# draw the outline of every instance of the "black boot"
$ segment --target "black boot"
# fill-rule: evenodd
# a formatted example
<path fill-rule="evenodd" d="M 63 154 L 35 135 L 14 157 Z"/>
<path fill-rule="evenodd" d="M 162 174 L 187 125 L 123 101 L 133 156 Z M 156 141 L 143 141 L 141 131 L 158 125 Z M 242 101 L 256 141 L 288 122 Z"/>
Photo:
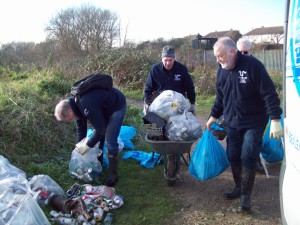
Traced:
<path fill-rule="evenodd" d="M 108 156 L 109 162 L 109 172 L 108 176 L 103 184 L 110 187 L 115 186 L 118 180 L 118 176 L 117 172 L 118 168 L 118 161 L 117 156 L 114 156 L 109 154 Z"/>
<path fill-rule="evenodd" d="M 231 165 L 232 172 L 235 184 L 235 186 L 232 192 L 222 194 L 225 199 L 231 200 L 240 197 L 241 193 L 241 183 L 242 177 L 241 179 L 242 170 L 242 166 L 240 165 Z"/>
<path fill-rule="evenodd" d="M 250 210 L 251 208 L 250 198 L 252 191 L 254 183 L 256 171 L 256 169 L 251 169 L 243 167 L 242 175 L 241 190 L 240 206 L 241 210 L 246 211 Z"/>
<path fill-rule="evenodd" d="M 105 136 L 101 138 L 100 141 L 99 148 L 101 152 L 101 154 L 97 157 L 99 162 L 101 163 L 101 166 L 103 166 L 103 154 L 105 153 L 103 153 L 105 138 Z"/>
<path fill-rule="evenodd" d="M 259 173 L 264 174 L 265 172 L 262 164 L 261 163 L 260 159 L 258 159 L 256 163 L 256 171 Z"/>

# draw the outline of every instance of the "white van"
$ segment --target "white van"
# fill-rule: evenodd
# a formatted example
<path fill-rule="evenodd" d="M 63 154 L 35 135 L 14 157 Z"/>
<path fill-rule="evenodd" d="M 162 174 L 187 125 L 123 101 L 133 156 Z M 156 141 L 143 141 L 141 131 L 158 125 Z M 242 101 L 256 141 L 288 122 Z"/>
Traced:
<path fill-rule="evenodd" d="M 282 224 L 293 225 L 300 225 L 300 211 L 299 207 L 300 203 L 300 0 L 287 0 L 286 3 L 285 30 L 285 41 L 284 54 L 285 58 L 284 63 L 284 86 L 283 84 L 284 92 L 283 106 L 284 112 L 284 129 L 285 133 L 284 142 L 285 156 L 281 166 L 280 181 L 280 199 Z"/>

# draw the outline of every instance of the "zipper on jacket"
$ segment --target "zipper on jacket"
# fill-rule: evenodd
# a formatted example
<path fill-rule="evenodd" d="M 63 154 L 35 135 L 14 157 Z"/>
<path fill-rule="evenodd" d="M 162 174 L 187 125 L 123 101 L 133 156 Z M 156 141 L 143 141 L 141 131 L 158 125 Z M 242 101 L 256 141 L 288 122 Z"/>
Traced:
<path fill-rule="evenodd" d="M 231 83 L 232 87 L 231 94 L 232 98 L 232 102 L 234 103 L 233 107 L 233 111 L 234 115 L 233 116 L 235 119 L 236 125 L 238 129 L 239 124 L 238 126 L 238 122 L 237 112 L 236 105 L 236 80 L 234 78 L 234 72 L 233 74 L 232 70 L 229 71 L 230 75 Z"/>

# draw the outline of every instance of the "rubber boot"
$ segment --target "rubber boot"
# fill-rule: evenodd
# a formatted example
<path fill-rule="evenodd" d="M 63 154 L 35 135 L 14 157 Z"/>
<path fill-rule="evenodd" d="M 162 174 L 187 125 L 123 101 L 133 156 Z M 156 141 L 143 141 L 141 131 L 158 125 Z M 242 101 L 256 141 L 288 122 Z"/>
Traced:
<path fill-rule="evenodd" d="M 259 158 L 256 163 L 256 171 L 259 173 L 264 174 L 265 172 L 260 160 Z"/>
<path fill-rule="evenodd" d="M 114 156 L 109 154 L 108 156 L 109 162 L 109 173 L 104 183 L 104 185 L 111 187 L 116 185 L 114 184 L 116 184 L 118 180 L 118 176 L 117 172 L 118 168 L 118 161 L 117 156 Z"/>
<path fill-rule="evenodd" d="M 251 169 L 244 167 L 243 168 L 242 174 L 241 191 L 240 206 L 241 210 L 246 211 L 250 210 L 251 208 L 250 198 L 252 191 L 254 183 L 256 171 L 256 169 Z"/>
<path fill-rule="evenodd" d="M 236 199 L 236 198 L 240 197 L 241 193 L 241 183 L 242 177 L 241 179 L 242 170 L 242 166 L 240 165 L 231 165 L 231 167 L 233 178 L 235 183 L 235 187 L 234 188 L 231 192 L 225 193 L 223 195 L 224 198 L 230 200 Z"/>
<path fill-rule="evenodd" d="M 99 148 L 101 152 L 101 153 L 102 154 L 97 157 L 99 162 L 101 163 L 101 166 L 103 166 L 103 158 L 104 160 L 103 155 L 105 153 L 103 153 L 105 138 L 105 136 L 101 138 L 100 141 Z"/>

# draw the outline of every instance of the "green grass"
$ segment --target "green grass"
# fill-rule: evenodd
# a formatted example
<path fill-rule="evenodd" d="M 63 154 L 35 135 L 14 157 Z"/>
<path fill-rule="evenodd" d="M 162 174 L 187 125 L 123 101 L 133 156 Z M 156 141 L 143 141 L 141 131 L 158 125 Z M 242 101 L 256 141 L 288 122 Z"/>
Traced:
<path fill-rule="evenodd" d="M 196 101 L 197 113 L 196 111 L 197 115 L 198 116 L 205 119 L 209 117 L 211 107 L 212 107 L 214 102 L 215 96 L 197 96 Z"/>
<path fill-rule="evenodd" d="M 36 175 L 49 175 L 65 192 L 76 182 L 83 184 L 71 178 L 68 173 L 70 157 L 75 144 L 75 124 L 67 124 L 56 121 L 53 115 L 55 104 L 62 98 L 67 96 L 71 84 L 61 78 L 59 74 L 44 71 L 40 73 L 35 72 L 19 80 L 17 73 L 11 79 L 6 78 L 5 82 L 0 81 L 0 116 L 1 120 L 0 127 L 0 154 L 7 158 L 13 165 L 23 170 L 26 174 L 28 179 Z M 163 224 L 172 217 L 178 209 L 178 203 L 174 201 L 168 193 L 169 189 L 163 175 L 163 165 L 157 165 L 153 168 L 149 169 L 142 167 L 137 161 L 130 159 L 119 159 L 119 171 L 120 179 L 116 187 L 116 193 L 122 195 L 125 203 L 123 207 L 112 211 L 114 215 L 113 224 Z M 124 125 L 133 126 L 137 132 L 136 136 L 132 139 L 136 150 L 152 152 L 150 145 L 144 140 L 145 132 L 143 128 L 141 109 L 134 106 L 128 105 Z M 142 99 L 141 91 L 128 91 L 128 98 Z M 101 185 L 107 174 L 107 169 L 104 169 L 99 180 L 92 185 Z M 51 206 L 41 207 L 49 219 L 50 217 Z M 124 149 L 120 154 L 121 156 L 129 149 Z"/>
<path fill-rule="evenodd" d="M 56 121 L 53 115 L 55 104 L 62 98 L 67 96 L 70 90 L 71 82 L 63 79 L 61 75 L 48 71 L 37 72 L 21 74 L 22 80 L 16 73 L 10 78 L 1 79 L 0 86 L 0 154 L 7 158 L 11 163 L 25 172 L 28 178 L 37 175 L 48 175 L 60 186 L 66 191 L 76 182 L 84 184 L 71 178 L 68 172 L 71 154 L 75 144 L 75 124 L 67 124 Z M 120 153 L 119 172 L 120 179 L 115 188 L 117 194 L 124 196 L 124 206 L 111 211 L 114 215 L 113 224 L 126 224 L 130 225 L 151 224 L 159 225 L 172 224 L 180 210 L 180 204 L 170 194 L 170 188 L 166 183 L 163 173 L 163 165 L 157 165 L 153 168 L 143 168 L 137 161 L 130 159 L 125 160 L 121 158 L 124 153 L 131 149 L 125 149 Z M 145 140 L 145 132 L 142 120 L 142 110 L 132 105 L 128 105 L 124 125 L 133 126 L 137 132 L 132 140 L 136 150 L 152 153 L 152 148 Z M 197 115 L 204 119 L 208 118 L 215 96 L 205 96 L 197 95 Z M 128 99 L 142 100 L 142 90 L 122 90 Z M 101 185 L 107 174 L 107 169 L 104 169 L 99 180 L 92 185 Z M 41 208 L 50 219 L 51 206 Z"/>
<path fill-rule="evenodd" d="M 124 94 L 125 94 L 127 98 L 135 100 L 139 100 L 142 101 L 143 99 L 143 91 L 142 89 L 132 90 L 127 90 L 123 88 L 124 89 L 121 89 Z"/>

